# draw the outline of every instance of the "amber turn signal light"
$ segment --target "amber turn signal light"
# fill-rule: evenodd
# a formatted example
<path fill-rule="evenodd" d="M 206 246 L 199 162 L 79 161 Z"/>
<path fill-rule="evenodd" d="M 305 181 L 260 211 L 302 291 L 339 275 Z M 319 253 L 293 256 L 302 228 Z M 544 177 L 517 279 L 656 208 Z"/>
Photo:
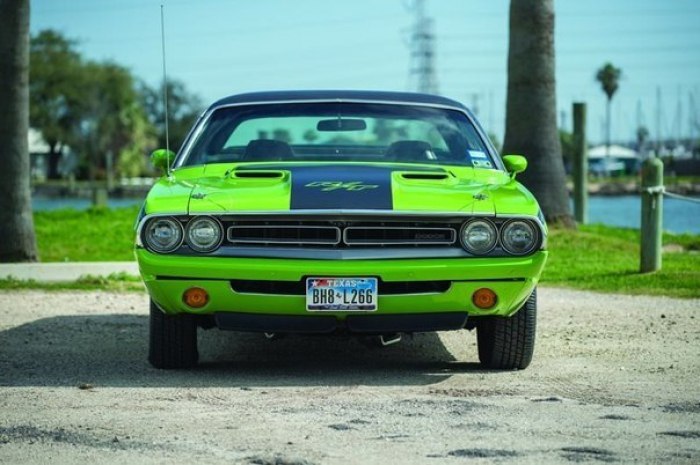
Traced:
<path fill-rule="evenodd" d="M 188 288 L 183 295 L 183 299 L 184 303 L 190 307 L 195 308 L 200 308 L 204 306 L 208 303 L 209 299 L 209 295 L 204 289 L 196 287 Z"/>
<path fill-rule="evenodd" d="M 472 301 L 475 306 L 481 309 L 489 309 L 495 306 L 497 302 L 497 297 L 496 293 L 492 290 L 488 288 L 480 288 L 473 293 L 472 297 Z"/>

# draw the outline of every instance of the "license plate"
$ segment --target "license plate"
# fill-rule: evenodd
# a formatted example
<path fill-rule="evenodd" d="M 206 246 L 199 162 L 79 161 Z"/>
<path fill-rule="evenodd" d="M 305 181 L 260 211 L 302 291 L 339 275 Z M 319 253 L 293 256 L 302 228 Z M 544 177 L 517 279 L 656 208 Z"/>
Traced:
<path fill-rule="evenodd" d="M 306 307 L 308 311 L 373 311 L 377 309 L 378 287 L 376 278 L 324 278 L 316 277 L 306 279 Z"/>

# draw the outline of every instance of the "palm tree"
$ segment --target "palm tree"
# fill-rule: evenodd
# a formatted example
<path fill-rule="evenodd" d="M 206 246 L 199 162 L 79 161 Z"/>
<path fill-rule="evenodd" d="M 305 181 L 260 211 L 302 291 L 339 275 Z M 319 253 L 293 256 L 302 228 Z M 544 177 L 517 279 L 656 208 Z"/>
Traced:
<path fill-rule="evenodd" d="M 28 81 L 29 55 L 29 0 L 0 0 L 0 71 L 0 142 L 0 210 L 0 262 L 15 261 L 35 261 L 37 256 L 32 214 L 29 179 L 30 169 L 27 138 L 29 114 Z"/>
<path fill-rule="evenodd" d="M 570 210 L 565 181 L 565 174 L 557 125 L 555 86 L 554 21 L 553 0 L 511 0 L 509 26 L 508 81 L 505 136 L 503 153 L 515 153 L 525 155 L 529 161 L 529 169 L 519 178 L 537 198 L 548 222 L 557 223 L 567 227 L 575 226 Z"/>
<path fill-rule="evenodd" d="M 606 155 L 609 157 L 611 120 L 610 117 L 611 101 L 619 86 L 619 81 L 622 74 L 622 70 L 614 66 L 609 62 L 597 71 L 596 79 L 601 85 L 603 90 L 607 97 L 606 120 Z"/>

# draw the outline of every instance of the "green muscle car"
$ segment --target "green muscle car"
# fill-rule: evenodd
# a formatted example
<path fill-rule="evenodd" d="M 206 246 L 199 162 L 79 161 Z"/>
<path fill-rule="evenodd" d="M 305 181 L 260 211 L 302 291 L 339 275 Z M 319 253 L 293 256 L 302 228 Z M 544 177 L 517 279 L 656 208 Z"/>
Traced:
<path fill-rule="evenodd" d="M 500 157 L 471 112 L 460 103 L 437 96 L 406 93 L 350 91 L 299 91 L 243 94 L 225 98 L 211 105 L 197 121 L 177 154 L 157 149 L 151 160 L 165 173 L 149 192 L 137 222 L 135 255 L 151 299 L 149 362 L 159 368 L 186 368 L 198 363 L 197 328 L 206 328 L 274 334 L 299 333 L 343 333 L 377 336 L 385 343 L 396 341 L 401 333 L 476 329 L 480 362 L 489 369 L 523 369 L 529 365 L 534 349 L 536 317 L 536 287 L 546 260 L 547 228 L 535 197 L 514 179 L 527 165 L 525 158 L 514 155 Z"/>

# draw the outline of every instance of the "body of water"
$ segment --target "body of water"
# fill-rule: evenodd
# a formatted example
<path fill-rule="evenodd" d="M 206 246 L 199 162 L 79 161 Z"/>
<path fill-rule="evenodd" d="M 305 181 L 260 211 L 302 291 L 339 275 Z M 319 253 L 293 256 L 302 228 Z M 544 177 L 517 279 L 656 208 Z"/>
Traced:
<path fill-rule="evenodd" d="M 629 195 L 631 196 L 589 196 L 589 209 L 588 215 L 589 223 L 600 223 L 612 226 L 635 228 L 639 229 L 641 222 L 641 196 Z M 700 234 L 700 203 L 672 198 L 664 197 L 663 212 L 663 226 L 664 230 L 675 233 L 691 233 Z"/>
<path fill-rule="evenodd" d="M 640 196 L 589 196 L 589 222 L 606 224 L 613 226 L 640 228 L 641 203 Z M 664 197 L 664 230 L 676 233 L 691 233 L 700 234 L 700 203 Z M 43 211 L 70 208 L 81 210 L 89 208 L 91 203 L 90 199 L 62 198 L 43 198 L 39 197 L 32 200 L 34 211 Z M 110 199 L 108 205 L 112 208 L 127 207 L 141 204 L 143 199 Z"/>

